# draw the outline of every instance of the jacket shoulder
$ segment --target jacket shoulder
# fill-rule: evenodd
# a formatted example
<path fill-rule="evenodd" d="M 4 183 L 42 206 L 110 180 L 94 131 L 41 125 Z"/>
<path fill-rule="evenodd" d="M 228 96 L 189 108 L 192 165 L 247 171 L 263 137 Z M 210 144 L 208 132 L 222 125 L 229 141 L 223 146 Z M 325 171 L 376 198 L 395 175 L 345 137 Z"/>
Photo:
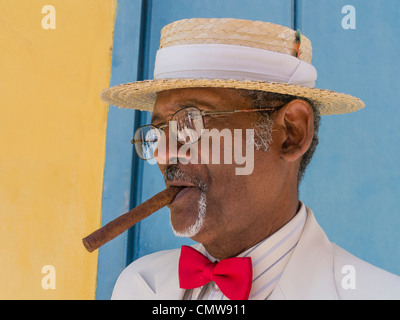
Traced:
<path fill-rule="evenodd" d="M 400 299 L 400 277 L 394 274 L 388 272 L 358 258 L 333 243 L 334 265 L 334 269 L 336 286 L 339 299 L 366 300 L 396 300 Z"/>
<path fill-rule="evenodd" d="M 136 300 L 145 299 L 146 293 L 151 294 L 149 295 L 155 294 L 155 283 L 156 279 L 155 275 L 162 269 L 164 271 L 170 269 L 176 269 L 179 259 L 180 249 L 173 249 L 171 250 L 166 250 L 153 253 L 142 257 L 134 261 L 123 270 L 119 276 L 114 287 L 111 299 L 114 300 Z"/>

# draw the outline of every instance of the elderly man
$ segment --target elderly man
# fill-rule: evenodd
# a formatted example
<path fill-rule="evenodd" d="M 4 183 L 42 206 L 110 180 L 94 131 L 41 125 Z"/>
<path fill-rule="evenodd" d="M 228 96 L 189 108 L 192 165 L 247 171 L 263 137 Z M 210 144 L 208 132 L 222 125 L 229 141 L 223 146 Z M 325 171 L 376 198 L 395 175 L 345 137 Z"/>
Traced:
<path fill-rule="evenodd" d="M 172 226 L 176 235 L 191 238 L 200 244 L 194 246 L 154 253 L 135 261 L 122 272 L 114 288 L 113 299 L 377 299 L 400 299 L 400 281 L 398 277 L 362 261 L 330 242 L 316 221 L 312 212 L 298 197 L 298 186 L 318 142 L 319 118 L 323 115 L 353 112 L 364 107 L 363 101 L 348 95 L 315 88 L 316 72 L 311 63 L 311 43 L 305 36 L 288 28 L 270 23 L 232 19 L 190 19 L 178 21 L 167 26 L 162 31 L 160 49 L 157 54 L 154 80 L 121 85 L 103 91 L 102 98 L 110 104 L 153 112 L 151 124 L 138 129 L 134 140 L 137 153 L 144 160 L 156 159 L 167 186 L 179 186 L 183 188 L 169 206 Z M 223 155 L 225 143 L 212 148 L 213 134 L 224 131 L 240 133 L 233 135 L 232 152 L 247 150 L 249 145 L 254 147 L 251 170 L 246 173 L 238 174 L 236 163 L 223 161 L 213 162 L 211 154 Z M 186 146 L 183 152 L 172 152 L 172 141 L 176 141 L 178 149 Z"/>

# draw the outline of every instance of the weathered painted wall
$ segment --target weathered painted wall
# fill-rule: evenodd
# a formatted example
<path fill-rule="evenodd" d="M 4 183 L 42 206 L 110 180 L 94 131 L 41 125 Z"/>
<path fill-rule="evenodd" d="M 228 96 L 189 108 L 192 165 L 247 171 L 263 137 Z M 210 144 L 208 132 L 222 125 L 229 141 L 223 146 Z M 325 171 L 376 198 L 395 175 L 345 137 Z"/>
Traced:
<path fill-rule="evenodd" d="M 112 43 L 116 0 L 50 0 L 0 0 L 0 177 L 0 299 L 91 299 L 95 298 L 97 263 L 97 253 L 88 254 L 82 246 L 81 238 L 100 226 L 107 116 L 107 106 L 99 100 L 98 93 L 110 83 Z M 50 11 L 41 12 L 44 5 L 51 5 L 55 9 L 55 29 L 45 29 L 54 17 L 48 15 Z M 49 264 L 55 269 L 42 269 Z M 55 288 L 46 288 L 53 283 Z"/>

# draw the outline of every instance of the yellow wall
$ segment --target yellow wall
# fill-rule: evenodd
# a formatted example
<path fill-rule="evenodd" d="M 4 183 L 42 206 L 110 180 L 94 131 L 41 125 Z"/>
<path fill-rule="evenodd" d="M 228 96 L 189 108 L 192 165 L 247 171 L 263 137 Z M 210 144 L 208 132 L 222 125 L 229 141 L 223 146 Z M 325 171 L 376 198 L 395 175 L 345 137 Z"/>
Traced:
<path fill-rule="evenodd" d="M 100 226 L 103 173 L 104 167 L 107 106 L 99 100 L 98 95 L 101 90 L 109 86 L 111 67 L 111 54 L 116 0 L 0 0 L 0 236 L 0 299 L 93 299 L 95 295 L 97 263 L 97 253 L 87 253 L 81 242 L 82 238 Z M 56 29 L 43 29 L 41 20 L 47 15 L 41 12 L 44 5 L 53 5 L 56 11 Z M 52 265 L 55 269 L 55 289 L 43 289 L 42 279 L 51 273 L 42 274 L 42 267 Z"/>

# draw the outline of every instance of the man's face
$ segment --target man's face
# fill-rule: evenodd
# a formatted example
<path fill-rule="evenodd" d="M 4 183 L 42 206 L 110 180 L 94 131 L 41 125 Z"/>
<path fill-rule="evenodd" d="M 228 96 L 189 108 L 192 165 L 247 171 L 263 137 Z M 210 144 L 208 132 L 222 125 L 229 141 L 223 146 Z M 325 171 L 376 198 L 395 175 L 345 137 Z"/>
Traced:
<path fill-rule="evenodd" d="M 164 155 L 158 154 L 160 160 L 163 156 L 165 160 L 159 163 L 159 167 L 164 176 L 167 185 L 175 185 L 186 186 L 169 206 L 171 213 L 171 222 L 174 230 L 178 235 L 188 236 L 194 240 L 202 243 L 206 246 L 217 241 L 242 241 L 247 244 L 250 232 L 265 232 L 267 238 L 275 223 L 274 213 L 281 198 L 284 181 L 281 176 L 284 168 L 280 160 L 278 147 L 272 143 L 268 151 L 254 150 L 254 169 L 251 175 L 236 175 L 236 164 L 224 164 L 223 160 L 218 164 L 195 164 L 191 163 L 183 164 L 178 160 L 177 164 L 168 164 L 168 160 L 177 156 L 168 153 L 168 146 Z M 164 91 L 158 94 L 154 109 L 152 120 L 153 125 L 167 124 L 174 113 L 183 108 L 193 106 L 205 111 L 214 111 L 244 109 L 251 109 L 251 102 L 232 90 L 212 88 L 195 88 Z M 232 114 L 205 117 L 205 129 L 231 130 L 238 129 L 243 129 L 242 150 L 246 150 L 246 129 L 254 128 L 254 124 L 260 117 L 260 113 L 238 113 Z M 199 147 L 198 155 L 186 155 L 190 157 L 197 156 L 201 157 L 201 152 L 210 152 Z M 219 153 L 223 154 L 223 141 Z M 199 141 L 200 145 L 203 138 Z"/>

